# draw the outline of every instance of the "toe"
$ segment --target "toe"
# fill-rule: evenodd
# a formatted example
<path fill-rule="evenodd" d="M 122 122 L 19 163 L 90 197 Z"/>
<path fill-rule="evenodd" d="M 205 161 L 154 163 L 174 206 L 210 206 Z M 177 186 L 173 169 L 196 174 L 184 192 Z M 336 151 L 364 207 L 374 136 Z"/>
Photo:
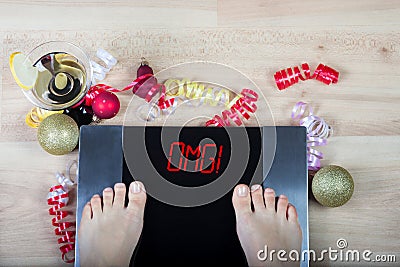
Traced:
<path fill-rule="evenodd" d="M 236 216 L 240 216 L 242 214 L 250 214 L 252 213 L 251 208 L 251 199 L 248 186 L 243 184 L 240 184 L 235 187 L 232 200 L 236 215 Z"/>
<path fill-rule="evenodd" d="M 277 212 L 278 216 L 282 216 L 281 217 L 286 219 L 286 213 L 288 205 L 288 198 L 284 195 L 280 195 L 278 200 L 277 207 Z"/>
<path fill-rule="evenodd" d="M 101 199 L 99 195 L 97 194 L 91 198 L 91 205 L 93 214 L 93 218 L 97 218 L 96 217 L 101 215 L 102 214 Z"/>
<path fill-rule="evenodd" d="M 103 190 L 103 211 L 106 212 L 112 207 L 113 201 L 113 189 L 109 187 Z"/>
<path fill-rule="evenodd" d="M 294 222 L 294 223 L 298 222 L 298 216 L 296 208 L 291 204 L 288 205 L 287 213 L 287 217 L 289 222 Z"/>
<path fill-rule="evenodd" d="M 82 213 L 81 221 L 82 219 L 82 221 L 86 220 L 90 220 L 92 217 L 92 211 L 91 204 L 89 201 L 84 207 Z"/>
<path fill-rule="evenodd" d="M 266 209 L 270 211 L 274 211 L 275 213 L 275 194 L 274 190 L 270 188 L 266 188 L 264 191 L 264 196 Z"/>
<path fill-rule="evenodd" d="M 126 188 L 124 183 L 116 183 L 114 187 L 115 194 L 114 198 L 113 207 L 117 207 L 122 208 L 125 206 L 125 200 Z"/>
<path fill-rule="evenodd" d="M 144 209 L 146 201 L 146 193 L 145 188 L 142 182 L 137 181 L 130 183 L 130 186 L 128 196 L 129 199 L 128 210 L 132 211 L 132 213 L 136 215 L 140 218 L 143 218 Z"/>
<path fill-rule="evenodd" d="M 258 210 L 265 209 L 264 201 L 262 193 L 262 186 L 258 184 L 256 184 L 251 186 L 251 196 L 255 211 Z"/>

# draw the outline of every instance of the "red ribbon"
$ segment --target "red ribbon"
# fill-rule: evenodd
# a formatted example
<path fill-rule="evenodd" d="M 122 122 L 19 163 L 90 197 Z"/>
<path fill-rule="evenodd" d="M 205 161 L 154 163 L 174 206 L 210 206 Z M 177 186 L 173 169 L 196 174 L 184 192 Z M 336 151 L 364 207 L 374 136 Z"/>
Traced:
<path fill-rule="evenodd" d="M 49 215 L 56 216 L 52 220 L 52 225 L 56 227 L 54 232 L 57 236 L 61 236 L 58 240 L 58 244 L 64 244 L 59 248 L 62 254 L 62 259 L 67 263 L 73 263 L 75 258 L 68 258 L 67 255 L 68 252 L 75 250 L 75 230 L 67 230 L 70 228 L 75 226 L 75 222 L 60 222 L 67 217 L 69 213 L 61 209 L 66 206 L 68 201 L 68 194 L 62 185 L 57 185 L 50 188 L 49 194 L 55 195 L 47 199 L 48 205 L 52 206 L 49 210 Z"/>
<path fill-rule="evenodd" d="M 107 85 L 103 84 L 98 84 L 91 87 L 88 92 L 85 98 L 85 106 L 91 106 L 93 100 L 100 92 L 105 90 L 116 93 L 125 91 L 130 90 L 135 94 L 148 79 L 154 76 L 151 74 L 146 74 L 141 76 L 136 79 L 129 85 L 122 89 L 117 89 Z M 160 109 L 166 109 L 173 105 L 175 101 L 175 98 L 173 98 L 166 100 L 166 88 L 164 84 L 154 83 L 156 84 L 152 85 L 148 91 L 144 93 L 144 99 L 149 103 L 158 92 L 160 95 L 157 106 L 158 105 Z"/>
<path fill-rule="evenodd" d="M 238 114 L 241 114 L 247 121 L 250 117 L 248 112 L 253 113 L 258 109 L 255 103 L 258 99 L 258 94 L 252 90 L 248 89 L 243 89 L 241 93 L 241 97 L 231 106 L 231 108 L 222 112 L 222 118 L 218 115 L 216 115 L 211 119 L 206 122 L 206 127 L 211 126 L 221 127 L 226 126 L 230 126 L 230 119 L 239 126 L 242 125 L 242 121 Z"/>
<path fill-rule="evenodd" d="M 299 67 L 289 68 L 281 70 L 275 73 L 274 77 L 279 91 L 287 88 L 294 84 L 298 83 L 299 79 L 303 81 L 310 79 L 315 79 L 324 83 L 328 85 L 332 83 L 334 84 L 338 82 L 339 72 L 323 64 L 319 64 L 313 75 L 311 76 L 310 68 L 308 63 L 303 63 L 301 66 L 304 75 L 301 74 Z"/>
<path fill-rule="evenodd" d="M 62 210 L 68 203 L 69 197 L 68 190 L 69 192 L 69 187 L 74 185 L 74 181 L 70 178 L 71 172 L 71 168 L 76 165 L 77 167 L 77 161 L 72 161 L 68 163 L 66 171 L 67 171 L 66 176 L 60 173 L 56 172 L 56 177 L 58 181 L 58 184 L 50 188 L 48 195 L 47 200 L 48 205 L 52 206 L 49 210 L 49 215 L 54 216 L 52 219 L 52 225 L 56 227 L 54 232 L 56 236 L 60 236 L 58 239 L 58 244 L 64 244 L 59 248 L 62 254 L 62 258 L 64 262 L 69 263 L 74 263 L 74 257 L 73 253 L 68 253 L 75 250 L 75 237 L 76 233 L 75 226 L 75 222 L 70 222 L 63 220 L 69 215 L 69 211 Z"/>

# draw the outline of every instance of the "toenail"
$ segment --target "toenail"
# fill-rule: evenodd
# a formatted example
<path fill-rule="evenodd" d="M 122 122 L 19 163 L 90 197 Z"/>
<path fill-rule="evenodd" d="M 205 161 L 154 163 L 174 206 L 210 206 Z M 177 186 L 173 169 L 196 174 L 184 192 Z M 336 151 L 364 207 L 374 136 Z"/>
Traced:
<path fill-rule="evenodd" d="M 273 193 L 274 191 L 274 190 L 270 188 L 266 188 L 265 191 L 265 192 L 269 193 Z"/>
<path fill-rule="evenodd" d="M 257 184 L 253 185 L 251 187 L 251 192 L 253 192 L 261 188 L 261 185 Z"/>
<path fill-rule="evenodd" d="M 103 190 L 107 192 L 113 191 L 113 189 L 109 187 L 108 187 Z"/>
<path fill-rule="evenodd" d="M 114 185 L 117 186 L 115 187 L 121 188 L 125 187 L 125 184 L 123 183 L 118 183 Z"/>
<path fill-rule="evenodd" d="M 248 187 L 246 186 L 243 186 L 239 187 L 237 192 L 239 197 L 246 197 L 248 193 Z"/>
<path fill-rule="evenodd" d="M 140 185 L 138 182 L 133 182 L 131 186 L 131 188 L 130 188 L 132 193 L 140 193 L 141 190 Z"/>
<path fill-rule="evenodd" d="M 280 195 L 280 198 L 285 199 L 286 199 L 288 198 L 284 195 Z"/>

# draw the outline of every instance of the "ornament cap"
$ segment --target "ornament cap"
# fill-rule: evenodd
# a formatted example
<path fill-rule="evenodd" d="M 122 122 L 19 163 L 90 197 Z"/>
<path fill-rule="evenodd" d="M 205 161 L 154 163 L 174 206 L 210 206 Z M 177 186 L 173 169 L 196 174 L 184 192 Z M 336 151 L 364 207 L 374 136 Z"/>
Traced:
<path fill-rule="evenodd" d="M 101 122 L 101 119 L 95 115 L 94 114 L 92 119 L 93 123 L 96 123 L 97 124 Z"/>
<path fill-rule="evenodd" d="M 141 57 L 141 63 L 140 64 L 141 66 L 145 65 L 149 65 L 149 64 L 145 57 Z"/>

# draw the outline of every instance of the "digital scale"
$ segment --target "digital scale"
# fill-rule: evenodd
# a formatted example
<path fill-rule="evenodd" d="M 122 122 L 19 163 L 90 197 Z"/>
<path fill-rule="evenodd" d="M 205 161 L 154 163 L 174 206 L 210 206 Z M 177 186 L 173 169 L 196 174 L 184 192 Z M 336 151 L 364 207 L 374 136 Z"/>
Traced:
<path fill-rule="evenodd" d="M 306 131 L 303 127 L 189 127 L 82 126 L 80 134 L 77 221 L 78 228 L 83 207 L 94 194 L 101 194 L 104 188 L 111 187 L 118 182 L 123 182 L 128 186 L 135 179 L 143 182 L 148 193 L 144 217 L 144 225 L 141 237 L 132 257 L 131 266 L 247 266 L 247 262 L 236 233 L 236 223 L 234 210 L 232 204 L 232 195 L 234 186 L 240 183 L 251 185 L 260 183 L 275 190 L 277 196 L 284 193 L 297 210 L 303 235 L 302 250 L 308 250 L 308 180 L 307 176 Z M 79 241 L 77 238 L 76 247 L 75 266 L 79 266 Z M 308 267 L 308 257 L 300 265 Z"/>

